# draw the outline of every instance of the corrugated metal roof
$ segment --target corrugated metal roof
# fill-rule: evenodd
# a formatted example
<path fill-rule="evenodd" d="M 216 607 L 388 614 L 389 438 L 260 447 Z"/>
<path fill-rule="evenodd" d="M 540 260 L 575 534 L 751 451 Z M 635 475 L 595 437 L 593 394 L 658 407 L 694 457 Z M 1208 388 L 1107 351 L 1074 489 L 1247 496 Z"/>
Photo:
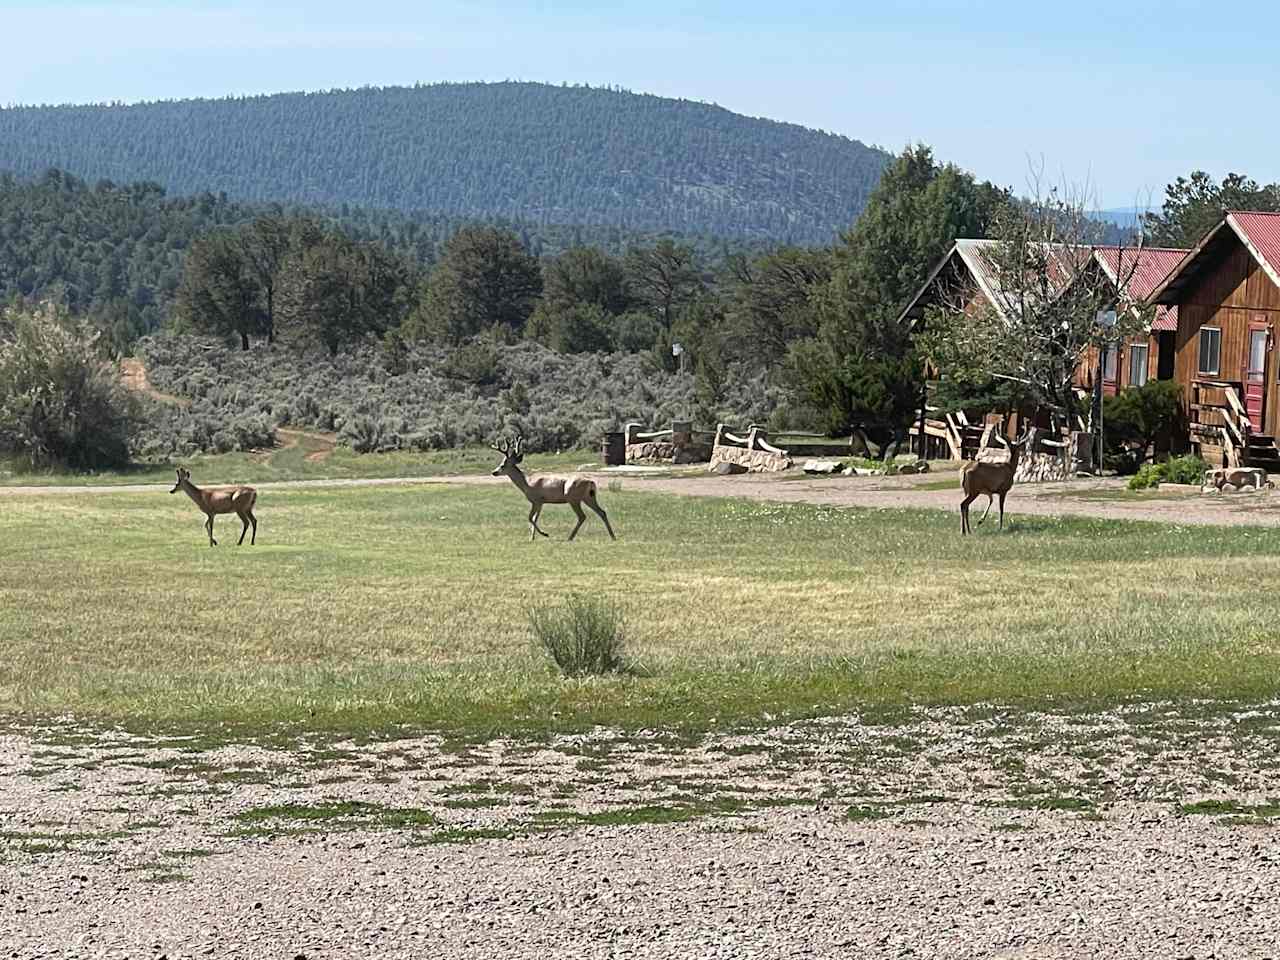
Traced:
<path fill-rule="evenodd" d="M 1176 332 L 1178 327 L 1178 306 L 1157 305 L 1156 313 L 1150 328 L 1153 332 L 1162 331 L 1169 331 Z"/>
<path fill-rule="evenodd" d="M 1175 304 L 1183 290 L 1212 262 L 1212 257 L 1234 238 L 1241 242 L 1276 285 L 1280 287 L 1280 213 L 1249 211 L 1229 211 L 1226 216 L 1205 233 L 1192 251 L 1187 254 L 1149 296 L 1149 302 L 1168 304 Z"/>
<path fill-rule="evenodd" d="M 1280 213 L 1241 211 L 1229 211 L 1227 219 L 1258 262 L 1276 285 L 1280 287 Z"/>
<path fill-rule="evenodd" d="M 1049 247 L 1055 255 L 1050 265 L 1058 265 L 1062 280 L 1068 280 L 1075 272 L 1069 267 L 1066 252 L 1071 251 L 1079 258 L 1094 257 L 1114 283 L 1120 275 L 1128 275 L 1127 290 L 1123 291 L 1127 299 L 1134 304 L 1141 303 L 1183 259 L 1188 251 L 1172 248 L 1072 247 L 1056 244 Z M 949 261 L 955 256 L 963 262 L 974 282 L 988 303 L 1003 313 L 1007 312 L 1000 289 L 999 270 L 989 253 L 1000 241 L 988 239 L 958 239 L 901 314 L 903 320 L 921 313 L 921 303 L 929 299 L 929 292 Z M 1176 330 L 1177 310 L 1163 307 L 1158 307 L 1151 330 Z"/>
<path fill-rule="evenodd" d="M 1096 249 L 1095 256 L 1113 282 L 1118 282 L 1118 276 L 1127 276 L 1128 280 L 1123 293 L 1136 302 L 1144 301 L 1181 261 L 1188 251 L 1184 249 L 1143 247 L 1118 247 L 1110 246 Z"/>
<path fill-rule="evenodd" d="M 990 255 L 1000 241 L 987 239 L 961 239 L 956 241 L 955 252 L 962 258 L 985 297 L 1000 312 L 1007 313 L 1009 307 L 1002 292 L 998 265 Z M 1091 252 L 1089 248 L 1068 246 L 1063 244 L 1044 244 L 1050 279 L 1056 286 L 1050 293 L 1055 298 L 1076 275 L 1078 264 L 1086 261 Z M 1073 258 L 1077 260 L 1076 268 L 1070 262 Z"/>

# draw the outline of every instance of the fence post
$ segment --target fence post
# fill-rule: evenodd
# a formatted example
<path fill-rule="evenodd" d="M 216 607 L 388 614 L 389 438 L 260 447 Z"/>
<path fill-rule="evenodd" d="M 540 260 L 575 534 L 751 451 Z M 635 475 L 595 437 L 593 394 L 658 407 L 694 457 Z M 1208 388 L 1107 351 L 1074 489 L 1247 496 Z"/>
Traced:
<path fill-rule="evenodd" d="M 692 444 L 692 433 L 693 425 L 691 421 L 673 420 L 671 423 L 671 441 L 673 446 L 677 451 L 689 446 Z"/>

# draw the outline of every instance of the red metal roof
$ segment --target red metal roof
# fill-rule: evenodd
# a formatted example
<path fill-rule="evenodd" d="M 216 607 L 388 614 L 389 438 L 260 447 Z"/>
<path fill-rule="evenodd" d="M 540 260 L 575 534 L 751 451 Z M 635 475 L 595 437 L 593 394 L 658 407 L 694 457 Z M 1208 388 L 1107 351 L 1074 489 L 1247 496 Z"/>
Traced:
<path fill-rule="evenodd" d="M 1184 288 L 1203 272 L 1212 257 L 1234 238 L 1244 245 L 1260 266 L 1276 285 L 1280 287 L 1280 213 L 1249 211 L 1229 211 L 1223 219 L 1206 232 L 1197 244 L 1148 296 L 1148 301 L 1154 303 L 1175 304 Z"/>
<path fill-rule="evenodd" d="M 1245 244 L 1276 284 L 1280 287 L 1280 213 L 1239 211 L 1230 211 L 1227 218 Z"/>
<path fill-rule="evenodd" d="M 1151 331 L 1171 331 L 1176 332 L 1178 327 L 1178 306 L 1157 305 L 1156 313 L 1151 326 Z"/>
<path fill-rule="evenodd" d="M 1123 248 L 1111 246 L 1098 248 L 1095 252 L 1104 269 L 1114 282 L 1121 274 L 1128 277 L 1127 289 L 1123 291 L 1132 301 L 1139 302 L 1145 300 L 1178 264 L 1189 250 L 1171 248 L 1135 247 Z"/>

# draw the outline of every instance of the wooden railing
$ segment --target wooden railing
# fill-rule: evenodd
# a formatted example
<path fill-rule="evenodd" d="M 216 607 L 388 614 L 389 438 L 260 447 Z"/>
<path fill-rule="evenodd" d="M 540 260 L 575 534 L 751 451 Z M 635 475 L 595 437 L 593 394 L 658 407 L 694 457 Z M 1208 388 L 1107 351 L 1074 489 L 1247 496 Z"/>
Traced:
<path fill-rule="evenodd" d="M 780 448 L 769 443 L 766 430 L 761 426 L 753 424 L 749 426 L 744 434 L 734 433 L 724 423 L 717 425 L 714 446 L 739 446 L 749 450 L 757 450 L 772 453 L 784 457 L 789 455 L 787 450 Z"/>
<path fill-rule="evenodd" d="M 1250 435 L 1256 432 L 1241 399 L 1242 385 L 1239 381 L 1198 378 L 1191 381 L 1188 409 L 1189 432 L 1193 440 L 1223 447 L 1228 466 L 1242 466 L 1246 451 L 1250 445 Z"/>

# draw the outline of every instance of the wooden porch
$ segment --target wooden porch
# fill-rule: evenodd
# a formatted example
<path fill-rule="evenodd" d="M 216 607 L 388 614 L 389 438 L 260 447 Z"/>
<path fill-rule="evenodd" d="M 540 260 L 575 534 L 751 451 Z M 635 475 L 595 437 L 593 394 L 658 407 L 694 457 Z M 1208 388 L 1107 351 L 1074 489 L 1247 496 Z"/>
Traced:
<path fill-rule="evenodd" d="M 1194 450 L 1213 466 L 1242 467 L 1258 467 L 1270 473 L 1280 472 L 1280 453 L 1274 436 L 1263 432 L 1254 426 L 1245 408 L 1242 382 L 1217 379 L 1195 378 L 1190 381 L 1187 408 L 1189 438 Z"/>

